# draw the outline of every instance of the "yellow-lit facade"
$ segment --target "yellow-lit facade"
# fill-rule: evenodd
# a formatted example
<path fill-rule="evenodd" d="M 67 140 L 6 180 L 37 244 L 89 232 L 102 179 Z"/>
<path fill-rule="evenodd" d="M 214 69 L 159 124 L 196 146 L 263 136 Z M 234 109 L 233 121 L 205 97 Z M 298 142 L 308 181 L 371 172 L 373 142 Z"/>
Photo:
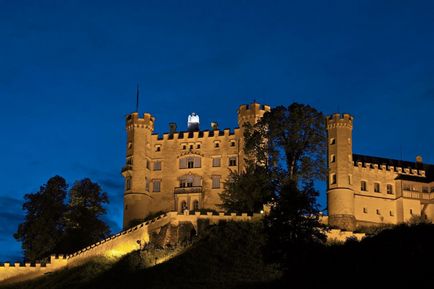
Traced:
<path fill-rule="evenodd" d="M 219 194 L 223 189 L 223 183 L 231 170 L 238 171 L 243 168 L 243 142 L 244 124 L 249 123 L 254 124 L 262 117 L 265 112 L 270 111 L 270 107 L 256 102 L 248 105 L 242 105 L 237 109 L 238 128 L 221 130 L 215 125 L 209 130 L 199 130 L 199 123 L 193 125 L 185 130 L 176 130 L 172 124 L 170 132 L 160 135 L 154 132 L 154 126 L 156 119 L 151 114 L 146 113 L 142 116 L 135 112 L 127 116 L 126 121 L 127 140 L 126 157 L 126 163 L 122 170 L 125 181 L 124 200 L 124 227 L 128 225 L 132 220 L 145 218 L 149 214 L 161 211 L 175 211 L 207 209 L 218 209 L 217 205 L 220 204 Z M 189 116 L 192 120 L 197 116 L 193 114 Z"/>
<path fill-rule="evenodd" d="M 334 114 L 326 119 L 328 138 L 328 171 L 327 194 L 329 218 L 329 224 L 342 229 L 353 230 L 358 227 L 385 224 L 396 224 L 409 221 L 413 217 L 419 217 L 429 220 L 434 220 L 434 165 L 424 164 L 422 159 L 419 155 L 414 162 L 403 161 L 356 154 L 352 153 L 352 141 L 353 117 L 348 114 Z"/>

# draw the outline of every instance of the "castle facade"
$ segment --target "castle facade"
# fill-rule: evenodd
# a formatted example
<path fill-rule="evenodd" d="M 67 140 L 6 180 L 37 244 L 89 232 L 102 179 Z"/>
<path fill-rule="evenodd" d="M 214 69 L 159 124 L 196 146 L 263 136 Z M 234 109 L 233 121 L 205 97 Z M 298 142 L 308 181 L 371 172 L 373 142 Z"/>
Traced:
<path fill-rule="evenodd" d="M 271 107 L 254 102 L 249 105 L 241 105 L 237 111 L 239 128 L 219 130 L 217 123 L 211 123 L 211 130 L 200 130 L 199 116 L 193 113 L 188 117 L 187 129 L 178 131 L 174 123 L 170 123 L 170 131 L 161 135 L 154 133 L 155 118 L 150 113 L 145 113 L 142 118 L 136 111 L 126 117 L 127 140 L 126 157 L 126 164 L 121 171 L 125 181 L 124 196 L 124 215 L 123 224 L 125 228 L 131 221 L 142 219 L 150 214 L 160 211 L 180 211 L 189 210 L 196 211 L 204 208 L 217 210 L 220 203 L 219 193 L 223 191 L 223 182 L 229 174 L 230 170 L 237 171 L 243 169 L 243 150 L 244 144 L 243 137 L 244 131 L 243 127 L 245 123 L 255 124 Z"/>
<path fill-rule="evenodd" d="M 352 140 L 353 118 L 350 114 L 335 114 L 326 118 L 326 123 L 328 135 L 328 171 L 327 196 L 329 217 L 328 224 L 342 229 L 351 230 L 361 226 L 369 226 L 383 224 L 396 224 L 409 221 L 412 217 L 416 216 L 434 221 L 434 165 L 425 164 L 420 156 L 413 162 L 390 159 L 357 154 L 352 153 Z"/>

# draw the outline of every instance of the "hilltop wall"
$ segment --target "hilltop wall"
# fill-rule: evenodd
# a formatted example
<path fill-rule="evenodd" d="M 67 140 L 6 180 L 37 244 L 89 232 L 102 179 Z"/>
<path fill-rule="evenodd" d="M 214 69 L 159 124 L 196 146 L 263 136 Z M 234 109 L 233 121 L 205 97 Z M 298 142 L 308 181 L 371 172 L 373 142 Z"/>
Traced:
<path fill-rule="evenodd" d="M 159 234 L 161 229 L 168 225 L 176 227 L 185 224 L 189 224 L 190 228 L 193 227 L 195 234 L 200 234 L 203 229 L 210 225 L 217 224 L 223 221 L 247 221 L 260 220 L 263 214 L 254 214 L 252 217 L 245 213 L 240 215 L 219 213 L 217 216 L 211 212 L 204 213 L 196 212 L 192 214 L 187 210 L 182 214 L 175 212 L 169 212 L 161 215 L 156 218 L 109 237 L 74 253 L 66 256 L 58 256 L 52 255 L 49 262 L 45 264 L 38 263 L 34 264 L 26 263 L 23 265 L 16 263 L 12 266 L 8 263 L 0 264 L 0 282 L 5 283 L 23 281 L 47 274 L 63 268 L 70 268 L 82 264 L 91 259 L 96 257 L 117 258 L 136 250 L 143 248 L 143 246 L 151 241 L 151 237 Z M 354 234 L 351 232 L 343 232 L 339 230 L 331 230 L 328 234 L 329 239 L 344 241 L 348 238 L 354 236 L 358 239 L 362 238 L 363 234 Z M 171 236 L 176 239 L 180 236 Z"/>

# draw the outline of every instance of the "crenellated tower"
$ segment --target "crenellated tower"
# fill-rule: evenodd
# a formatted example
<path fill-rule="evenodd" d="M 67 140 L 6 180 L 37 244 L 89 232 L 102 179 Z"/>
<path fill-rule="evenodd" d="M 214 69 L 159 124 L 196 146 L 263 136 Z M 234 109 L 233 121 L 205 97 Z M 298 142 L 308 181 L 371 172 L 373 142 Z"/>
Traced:
<path fill-rule="evenodd" d="M 266 105 L 261 105 L 255 101 L 251 104 L 247 105 L 241 105 L 237 111 L 238 115 L 238 125 L 240 129 L 240 142 L 239 147 L 243 149 L 240 150 L 240 168 L 242 168 L 244 164 L 244 155 L 243 151 L 244 145 L 244 137 L 245 127 L 244 129 L 245 124 L 249 123 L 253 125 L 257 123 L 263 116 L 266 112 L 270 112 L 270 106 Z"/>
<path fill-rule="evenodd" d="M 150 178 L 150 160 L 149 156 L 151 152 L 151 148 L 150 144 L 153 131 L 155 118 L 146 112 L 141 119 L 138 113 L 134 112 L 126 117 L 127 145 L 126 152 L 126 163 L 122 170 L 122 174 L 125 180 L 124 195 L 124 211 L 123 226 L 126 227 L 131 220 L 143 218 L 143 211 L 149 206 L 150 200 L 149 186 Z"/>
<path fill-rule="evenodd" d="M 334 114 L 326 118 L 326 122 L 328 137 L 328 180 L 327 184 L 329 224 L 342 229 L 351 230 L 355 229 L 356 223 L 354 213 L 354 192 L 352 184 L 353 180 L 352 139 L 353 117 L 348 114 Z"/>

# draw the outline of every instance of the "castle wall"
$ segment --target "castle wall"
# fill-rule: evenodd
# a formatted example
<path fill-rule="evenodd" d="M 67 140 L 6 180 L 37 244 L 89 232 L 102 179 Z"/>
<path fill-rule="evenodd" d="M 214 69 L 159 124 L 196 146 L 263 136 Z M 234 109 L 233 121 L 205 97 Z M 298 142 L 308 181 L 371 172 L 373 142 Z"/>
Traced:
<path fill-rule="evenodd" d="M 67 263 L 67 258 L 63 256 L 58 256 L 52 255 L 49 262 L 46 264 L 41 264 L 39 261 L 34 264 L 29 263 L 21 264 L 17 262 L 13 264 L 7 262 L 0 265 L 0 282 L 7 280 L 10 282 L 16 282 L 23 281 L 35 278 L 55 271 L 65 267 Z"/>
<path fill-rule="evenodd" d="M 244 124 L 248 123 L 255 124 L 270 107 L 254 103 L 250 105 L 240 105 L 238 112 L 238 124 L 241 126 L 232 132 L 228 129 L 220 130 L 216 129 L 200 131 L 183 131 L 167 133 L 160 135 L 153 133 L 155 119 L 149 114 L 145 113 L 141 119 L 136 112 L 130 115 L 126 119 L 127 139 L 127 146 L 126 165 L 122 171 L 125 181 L 124 204 L 124 229 L 133 219 L 143 219 L 151 213 L 162 211 L 182 211 L 184 203 L 189 210 L 194 210 L 197 203 L 199 209 L 205 208 L 209 209 L 220 210 L 218 206 L 221 202 L 219 196 L 223 189 L 223 183 L 227 178 L 230 172 L 242 170 L 243 166 L 243 140 Z M 190 158 L 196 158 L 200 160 L 200 165 L 188 166 L 181 166 L 180 161 Z M 192 178 L 196 180 L 193 185 L 186 186 L 181 183 L 183 178 Z M 212 159 L 220 159 L 220 165 L 216 166 Z"/>

